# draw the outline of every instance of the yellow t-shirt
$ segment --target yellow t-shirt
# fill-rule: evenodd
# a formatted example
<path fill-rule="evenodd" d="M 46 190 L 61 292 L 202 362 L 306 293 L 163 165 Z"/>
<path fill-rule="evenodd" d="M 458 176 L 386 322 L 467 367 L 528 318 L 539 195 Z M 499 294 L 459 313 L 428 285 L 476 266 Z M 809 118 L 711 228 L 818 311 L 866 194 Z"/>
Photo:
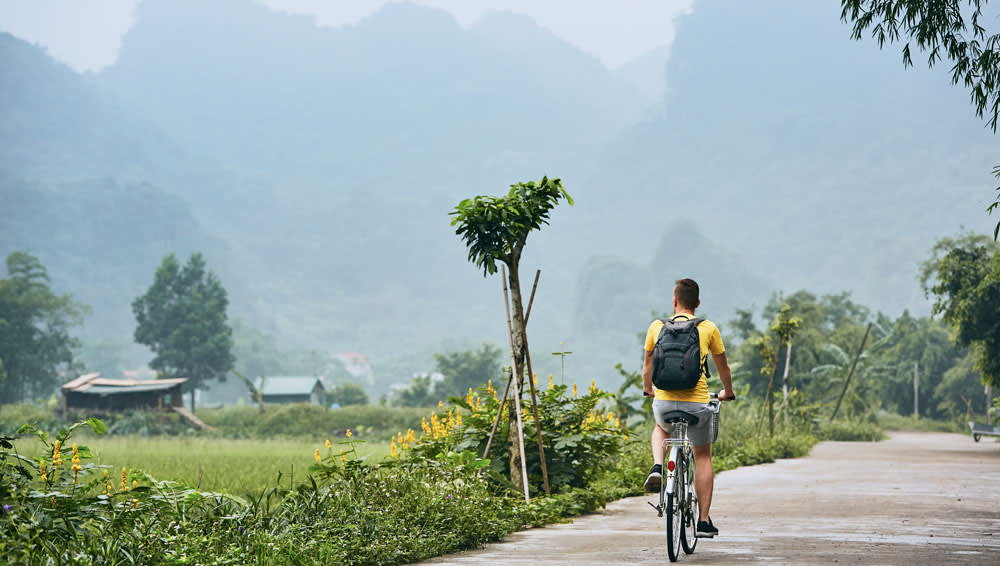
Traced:
<path fill-rule="evenodd" d="M 707 403 L 711 400 L 704 370 L 696 386 L 690 389 L 669 391 L 659 389 L 654 386 L 654 399 L 664 400 Z M 709 320 L 705 320 L 697 325 L 700 343 L 701 363 L 704 365 L 709 352 L 714 355 L 723 354 L 725 350 L 718 327 Z M 654 320 L 648 328 L 644 346 L 645 352 L 652 352 L 663 324 L 661 320 Z M 679 314 L 685 321 L 696 317 L 684 314 Z"/>

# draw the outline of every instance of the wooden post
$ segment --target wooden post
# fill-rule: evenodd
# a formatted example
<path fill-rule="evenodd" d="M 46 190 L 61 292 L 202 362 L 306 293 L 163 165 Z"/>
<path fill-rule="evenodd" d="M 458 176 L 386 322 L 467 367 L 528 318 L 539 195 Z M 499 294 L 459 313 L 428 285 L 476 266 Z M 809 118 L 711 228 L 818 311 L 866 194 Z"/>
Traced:
<path fill-rule="evenodd" d="M 872 323 L 869 323 L 863 338 L 853 362 L 849 373 L 845 381 L 844 386 L 838 400 L 830 419 L 830 423 L 835 419 L 843 398 L 847 390 L 850 381 L 855 371 L 858 362 L 862 353 L 871 329 Z"/>
<path fill-rule="evenodd" d="M 789 339 L 787 343 L 785 365 L 783 371 L 782 383 L 783 393 L 782 411 L 784 415 L 784 424 L 787 429 L 789 424 L 788 405 L 788 389 L 787 380 L 789 372 L 790 361 L 791 339 Z"/>
<path fill-rule="evenodd" d="M 919 418 L 919 383 L 918 362 L 914 362 L 913 384 L 914 392 L 914 408 L 913 410 L 915 418 Z"/>

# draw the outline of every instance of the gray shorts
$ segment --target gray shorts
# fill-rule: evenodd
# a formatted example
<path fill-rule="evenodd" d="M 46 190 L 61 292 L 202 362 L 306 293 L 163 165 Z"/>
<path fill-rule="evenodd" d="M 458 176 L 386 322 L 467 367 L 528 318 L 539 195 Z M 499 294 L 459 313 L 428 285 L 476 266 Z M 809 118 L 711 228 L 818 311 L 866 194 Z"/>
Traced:
<path fill-rule="evenodd" d="M 663 415 L 670 411 L 679 410 L 693 414 L 699 419 L 697 424 L 688 426 L 688 437 L 695 446 L 711 445 L 712 441 L 712 426 L 713 412 L 709 405 L 701 403 L 660 400 L 654 400 L 652 406 L 653 414 L 657 424 L 670 436 L 672 432 L 672 425 L 664 424 Z"/>

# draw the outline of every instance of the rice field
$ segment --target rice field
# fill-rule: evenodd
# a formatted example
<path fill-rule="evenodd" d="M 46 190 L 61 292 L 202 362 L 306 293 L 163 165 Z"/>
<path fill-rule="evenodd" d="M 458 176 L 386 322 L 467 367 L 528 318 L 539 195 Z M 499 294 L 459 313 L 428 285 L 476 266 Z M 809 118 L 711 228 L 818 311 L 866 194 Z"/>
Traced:
<path fill-rule="evenodd" d="M 281 484 L 287 487 L 306 479 L 308 467 L 314 463 L 315 450 L 320 449 L 322 455 L 326 455 L 325 438 L 303 440 L 275 439 L 235 439 L 161 436 L 157 437 L 119 436 L 78 438 L 77 442 L 90 448 L 94 455 L 93 464 L 110 465 L 113 469 L 128 468 L 141 470 L 157 479 L 180 479 L 209 491 L 223 491 L 237 495 L 259 492 L 274 486 L 280 476 Z M 358 457 L 365 457 L 370 461 L 377 461 L 389 455 L 389 444 L 382 442 L 355 442 Z M 22 454 L 32 457 L 39 455 L 42 445 L 36 438 L 24 438 L 15 444 Z M 332 439 L 334 455 L 342 449 L 350 450 L 351 446 L 342 439 Z"/>

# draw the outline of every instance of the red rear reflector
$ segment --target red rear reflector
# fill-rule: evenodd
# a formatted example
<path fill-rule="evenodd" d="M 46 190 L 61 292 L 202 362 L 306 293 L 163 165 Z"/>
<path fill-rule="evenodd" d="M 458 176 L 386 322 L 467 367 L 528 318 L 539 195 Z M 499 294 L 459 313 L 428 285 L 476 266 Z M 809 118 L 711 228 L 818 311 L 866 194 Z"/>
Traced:
<path fill-rule="evenodd" d="M 673 461 L 669 461 L 667 465 L 668 470 L 669 472 L 673 472 L 675 469 L 675 462 Z"/>

